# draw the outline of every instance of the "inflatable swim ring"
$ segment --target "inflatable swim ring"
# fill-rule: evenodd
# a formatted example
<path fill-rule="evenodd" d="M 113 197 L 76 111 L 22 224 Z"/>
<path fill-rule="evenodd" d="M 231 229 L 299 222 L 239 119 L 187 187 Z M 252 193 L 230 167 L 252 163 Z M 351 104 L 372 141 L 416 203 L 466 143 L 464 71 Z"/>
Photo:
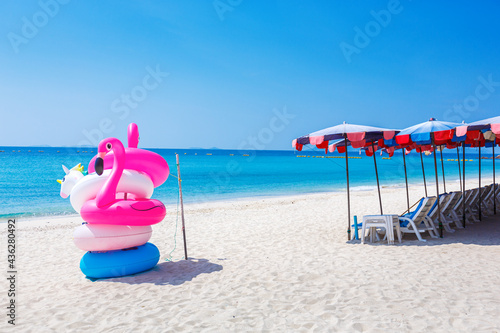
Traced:
<path fill-rule="evenodd" d="M 87 252 L 82 258 L 80 262 L 80 269 L 88 278 L 107 278 L 118 277 L 133 274 L 151 269 L 158 263 L 160 256 L 158 248 L 149 242 L 141 246 L 122 250 L 103 252 Z"/>
<path fill-rule="evenodd" d="M 100 190 L 95 199 L 88 200 L 83 205 L 80 211 L 82 217 L 87 223 L 104 224 L 141 225 L 151 225 L 160 222 L 165 217 L 166 211 L 165 207 L 161 201 L 153 199 L 145 199 L 141 198 L 131 200 L 117 199 L 116 194 L 119 181 L 123 173 L 126 158 L 125 149 L 120 141 L 115 138 L 109 138 L 100 142 L 98 148 L 99 157 L 95 160 L 96 168 L 96 173 L 100 176 L 103 172 L 103 158 L 112 151 L 114 160 L 113 164 L 113 168 L 108 178 Z"/>
<path fill-rule="evenodd" d="M 134 226 L 95 224 L 96 225 L 84 224 L 74 229 L 73 239 L 76 246 L 80 249 L 86 251 L 110 251 L 140 246 L 148 242 L 152 234 L 152 228 L 149 226 Z"/>

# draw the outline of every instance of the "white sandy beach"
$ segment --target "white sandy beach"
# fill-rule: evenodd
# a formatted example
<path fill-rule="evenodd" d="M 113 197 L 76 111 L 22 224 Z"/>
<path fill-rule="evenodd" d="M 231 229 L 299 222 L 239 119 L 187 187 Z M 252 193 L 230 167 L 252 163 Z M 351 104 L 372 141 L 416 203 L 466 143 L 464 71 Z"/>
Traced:
<path fill-rule="evenodd" d="M 180 228 L 177 234 L 177 246 L 171 263 L 164 260 L 174 247 L 175 209 L 169 208 L 165 221 L 155 226 L 151 241 L 161 250 L 162 259 L 153 270 L 132 276 L 92 282 L 84 277 L 79 268 L 79 262 L 84 253 L 72 243 L 72 230 L 82 222 L 78 217 L 17 221 L 17 262 L 16 329 L 23 332 L 250 332 L 496 332 L 500 330 L 500 218 L 489 218 L 451 234 L 445 233 L 445 239 L 433 239 L 425 234 L 426 243 L 417 241 L 415 235 L 405 235 L 401 244 L 346 242 L 346 193 L 330 193 L 287 197 L 186 205 L 186 222 L 189 260 L 184 261 Z M 352 214 L 359 216 L 378 213 L 378 201 L 375 190 L 352 193 Z M 406 206 L 405 189 L 382 188 L 385 213 L 402 213 Z M 423 187 L 411 186 L 411 203 L 423 196 Z M 2 224 L 2 257 L 6 258 L 7 241 Z M 0 330 L 5 333 L 9 327 L 4 313 Z M 2 278 L 2 294 L 9 288 Z M 429 185 L 429 195 L 435 194 L 435 189 Z"/>

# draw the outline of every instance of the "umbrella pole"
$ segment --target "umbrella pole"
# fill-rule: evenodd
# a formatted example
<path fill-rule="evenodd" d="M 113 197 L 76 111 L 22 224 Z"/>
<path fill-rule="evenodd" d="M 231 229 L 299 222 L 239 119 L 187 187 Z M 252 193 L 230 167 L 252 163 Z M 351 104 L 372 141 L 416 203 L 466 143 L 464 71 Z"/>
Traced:
<path fill-rule="evenodd" d="M 383 210 L 382 205 L 380 188 L 379 181 L 377 165 L 376 160 L 376 156 L 375 151 L 374 144 L 372 141 L 372 146 L 374 163 L 376 176 L 378 193 L 379 199 L 380 210 L 380 214 L 383 215 Z"/>
<path fill-rule="evenodd" d="M 405 178 L 406 188 L 407 202 L 408 212 L 410 211 L 409 196 L 408 182 L 407 177 L 407 171 L 405 157 L 405 148 L 402 149 L 403 153 L 403 158 L 404 166 Z"/>
<path fill-rule="evenodd" d="M 492 152 L 493 158 L 493 179 L 494 197 L 493 203 L 494 209 L 494 213 L 496 216 L 496 188 L 495 171 L 495 152 L 494 147 L 495 149 L 496 137 L 493 142 Z"/>
<path fill-rule="evenodd" d="M 443 184 L 444 188 L 444 193 L 448 192 L 446 190 L 445 176 L 444 169 L 444 163 L 443 158 L 442 149 L 441 147 L 440 153 L 442 169 Z"/>
<path fill-rule="evenodd" d="M 427 189 L 426 184 L 426 182 L 425 173 L 423 160 L 421 148 L 420 149 L 420 155 L 422 170 L 423 178 L 424 182 L 425 196 L 428 197 Z"/>
<path fill-rule="evenodd" d="M 463 182 L 462 194 L 463 198 L 462 202 L 463 216 L 463 223 L 464 229 L 466 224 L 466 219 L 465 202 L 466 204 L 465 197 L 466 186 L 465 165 L 465 142 L 463 142 L 462 145 L 462 158 L 463 156 L 462 162 Z"/>
<path fill-rule="evenodd" d="M 462 181 L 461 171 L 460 162 L 460 155 L 459 148 L 457 145 L 457 155 L 458 167 L 459 175 L 460 187 L 460 191 L 463 192 Z"/>
<path fill-rule="evenodd" d="M 435 143 L 434 138 L 432 138 L 432 142 L 434 150 L 434 160 L 435 170 L 436 186 L 437 196 L 437 200 L 438 216 L 437 214 L 438 222 L 439 226 L 440 238 L 443 238 L 443 225 L 441 219 L 440 200 L 439 193 L 438 174 L 437 164 L 436 151 L 436 147 Z"/>
<path fill-rule="evenodd" d="M 481 147 L 479 146 L 479 184 L 479 207 L 478 211 L 479 217 L 480 222 L 482 219 L 482 210 L 481 212 L 482 206 L 481 188 Z"/>
<path fill-rule="evenodd" d="M 348 237 L 348 242 L 351 238 L 351 233 L 350 214 L 350 201 L 349 182 L 349 174 L 348 161 L 347 142 L 347 138 L 346 136 L 344 137 L 345 149 L 346 171 L 347 187 L 347 194 L 348 214 L 348 227 L 347 231 Z"/>

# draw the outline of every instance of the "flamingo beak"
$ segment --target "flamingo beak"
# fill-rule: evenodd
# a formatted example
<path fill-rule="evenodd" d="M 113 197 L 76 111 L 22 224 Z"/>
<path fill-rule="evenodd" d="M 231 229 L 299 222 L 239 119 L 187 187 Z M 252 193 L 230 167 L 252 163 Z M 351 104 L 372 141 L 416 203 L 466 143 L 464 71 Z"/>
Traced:
<path fill-rule="evenodd" d="M 99 157 L 97 157 L 95 161 L 95 170 L 96 172 L 99 176 L 102 175 L 104 168 L 104 163 L 103 158 Z M 99 155 L 101 154 L 100 152 Z"/>
<path fill-rule="evenodd" d="M 98 156 L 103 159 L 105 157 L 106 153 L 107 152 L 100 152 L 99 151 Z"/>

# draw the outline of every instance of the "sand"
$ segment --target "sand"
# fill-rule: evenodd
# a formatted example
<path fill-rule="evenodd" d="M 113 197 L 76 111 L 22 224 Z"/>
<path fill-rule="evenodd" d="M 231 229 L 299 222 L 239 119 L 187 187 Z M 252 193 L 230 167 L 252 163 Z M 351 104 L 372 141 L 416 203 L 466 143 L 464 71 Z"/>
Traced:
<path fill-rule="evenodd" d="M 251 332 L 257 331 L 274 332 L 498 332 L 500 326 L 500 218 L 488 218 L 451 234 L 445 233 L 445 239 L 433 239 L 426 235 L 427 243 L 419 242 L 414 235 L 406 234 L 401 244 L 347 242 L 346 235 L 346 193 L 325 193 L 289 197 L 269 198 L 186 205 L 186 222 L 189 260 L 183 260 L 182 238 L 179 225 L 171 261 L 165 261 L 174 247 L 174 237 L 176 221 L 175 206 L 169 206 L 167 216 L 163 222 L 155 226 L 151 242 L 157 245 L 163 257 L 153 270 L 132 276 L 92 282 L 84 277 L 79 268 L 79 261 L 84 252 L 75 247 L 72 240 L 73 229 L 81 223 L 80 217 L 52 218 L 17 222 L 16 329 L 23 332 Z M 378 200 L 375 191 L 360 191 L 352 194 L 352 215 L 374 214 L 378 212 Z M 405 190 L 398 188 L 382 188 L 385 213 L 402 213 L 406 206 Z M 7 240 L 5 224 L 2 224 L 2 259 L 6 257 Z M 412 203 L 422 196 L 423 188 L 411 186 Z M 9 327 L 5 313 L 0 326 L 2 333 Z M 1 290 L 5 298 L 8 287 L 6 279 L 2 279 Z"/>

